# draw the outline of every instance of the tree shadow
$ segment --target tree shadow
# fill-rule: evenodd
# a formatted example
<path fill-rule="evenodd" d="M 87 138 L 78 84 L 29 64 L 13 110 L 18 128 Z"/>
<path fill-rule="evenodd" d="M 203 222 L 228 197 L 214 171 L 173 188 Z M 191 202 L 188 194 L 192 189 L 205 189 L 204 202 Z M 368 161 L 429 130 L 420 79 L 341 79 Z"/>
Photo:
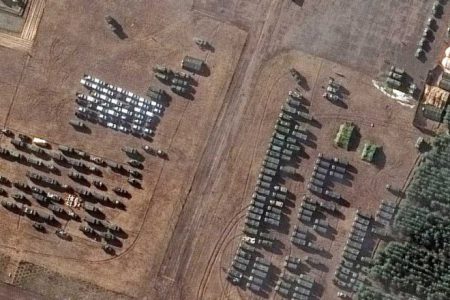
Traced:
<path fill-rule="evenodd" d="M 386 156 L 384 152 L 382 147 L 380 147 L 375 154 L 373 160 L 373 164 L 379 169 L 383 169 L 386 163 Z"/>

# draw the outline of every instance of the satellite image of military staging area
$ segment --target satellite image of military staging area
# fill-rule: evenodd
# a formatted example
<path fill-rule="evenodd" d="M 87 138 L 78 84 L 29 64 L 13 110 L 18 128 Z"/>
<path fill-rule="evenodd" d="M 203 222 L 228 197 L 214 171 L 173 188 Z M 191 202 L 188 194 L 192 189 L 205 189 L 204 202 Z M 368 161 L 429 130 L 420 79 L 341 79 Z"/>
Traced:
<path fill-rule="evenodd" d="M 0 300 L 286 300 L 450 300 L 450 0 L 0 0 Z"/>

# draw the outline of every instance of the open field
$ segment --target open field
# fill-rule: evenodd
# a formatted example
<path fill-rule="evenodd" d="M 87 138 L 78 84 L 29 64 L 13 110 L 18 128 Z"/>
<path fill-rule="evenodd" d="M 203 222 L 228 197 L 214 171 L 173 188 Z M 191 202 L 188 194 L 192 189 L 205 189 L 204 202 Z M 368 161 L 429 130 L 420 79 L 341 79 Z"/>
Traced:
<path fill-rule="evenodd" d="M 54 149 L 61 144 L 73 146 L 108 160 L 125 163 L 126 157 L 120 148 L 124 145 L 140 148 L 147 141 L 88 123 L 90 133 L 76 132 L 68 123 L 76 109 L 74 94 L 87 91 L 78 83 L 84 72 L 143 96 L 150 85 L 166 89 L 170 97 L 151 145 L 168 152 L 168 161 L 146 154 L 143 172 L 143 188 L 134 190 L 125 211 L 105 207 L 106 218 L 122 226 L 126 234 L 114 258 L 100 250 L 100 244 L 78 232 L 78 223 L 73 221 L 60 223 L 75 239 L 71 242 L 62 241 L 51 233 L 44 235 L 33 230 L 28 219 L 0 209 L 2 232 L 1 252 L 11 258 L 1 276 L 4 280 L 49 297 L 62 298 L 82 293 L 88 298 L 217 299 L 281 298 L 273 292 L 273 283 L 282 269 L 282 259 L 289 254 L 303 258 L 307 252 L 290 244 L 289 237 L 294 225 L 299 224 L 297 213 L 318 152 L 348 159 L 354 168 L 346 184 L 332 183 L 332 189 L 342 194 L 346 202 L 337 215 L 322 215 L 335 230 L 328 236 L 315 235 L 315 243 L 326 248 L 323 254 L 309 253 L 321 261 L 321 267 L 301 270 L 317 279 L 319 288 L 314 291 L 316 298 L 335 299 L 337 288 L 331 283 L 357 208 L 373 214 L 382 199 L 393 199 L 385 189 L 386 183 L 402 187 L 418 156 L 413 144 L 422 133 L 411 125 L 415 111 L 384 97 L 371 84 L 372 77 L 392 64 L 404 67 L 420 84 L 442 47 L 438 40 L 444 35 L 446 25 L 442 25 L 424 64 L 412 58 L 414 50 L 432 1 L 386 1 L 379 3 L 357 0 L 347 7 L 340 1 L 287 1 L 249 0 L 137 1 L 124 5 L 123 1 L 46 1 L 45 11 L 29 54 L 0 49 L 4 75 L 0 81 L 2 110 L 0 120 L 6 127 L 18 132 L 47 139 Z M 244 218 L 274 123 L 287 94 L 295 85 L 288 71 L 293 65 L 305 79 L 302 91 L 307 101 L 305 106 L 317 121 L 309 130 L 312 142 L 298 162 L 299 179 L 284 181 L 294 197 L 285 210 L 280 231 L 272 229 L 279 241 L 273 251 L 261 250 L 262 255 L 271 261 L 273 273 L 267 289 L 260 296 L 230 285 L 225 276 L 240 237 Z M 186 99 L 176 95 L 152 76 L 152 66 L 163 63 L 177 71 L 184 54 L 205 59 L 210 70 L 210 76 L 196 76 L 194 99 Z M 357 124 L 361 137 L 353 151 L 337 149 L 332 142 L 339 125 L 345 121 Z M 330 75 L 345 88 L 345 105 L 338 107 L 321 97 Z M 383 150 L 375 165 L 369 165 L 358 158 L 366 140 L 381 144 Z M 15 180 L 25 180 L 25 173 L 30 167 L 7 161 L 0 166 L 0 174 Z M 121 23 L 128 38 L 121 41 L 107 29 L 103 17 L 110 14 Z M 126 178 L 105 168 L 102 177 L 108 187 L 119 185 L 127 186 Z M 194 36 L 204 37 L 213 45 L 215 51 L 202 51 L 191 41 Z M 72 283 L 65 287 L 63 279 L 51 289 L 45 288 L 58 273 Z M 68 169 L 61 168 L 61 175 L 52 176 L 69 184 Z M 2 136 L 0 145 L 12 149 L 8 138 Z M 21 280 L 20 270 L 34 274 Z M 367 251 L 374 247 L 369 241 Z M 7 188 L 8 195 L 15 189 Z"/>

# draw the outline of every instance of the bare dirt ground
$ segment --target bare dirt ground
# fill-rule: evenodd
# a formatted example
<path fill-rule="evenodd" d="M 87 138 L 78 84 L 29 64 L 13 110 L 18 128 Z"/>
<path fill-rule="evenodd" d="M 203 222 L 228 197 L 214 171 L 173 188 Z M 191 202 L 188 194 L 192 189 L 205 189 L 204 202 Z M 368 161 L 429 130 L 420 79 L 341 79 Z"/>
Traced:
<path fill-rule="evenodd" d="M 124 5 L 123 1 L 48 1 L 32 50 L 28 56 L 2 48 L 0 58 L 6 74 L 1 81 L 2 105 L 10 109 L 0 112 L 1 119 L 7 127 L 49 140 L 53 145 L 68 144 L 121 163 L 125 158 L 119 149 L 121 145 L 141 146 L 141 140 L 92 125 L 90 135 L 75 132 L 67 122 L 75 109 L 73 95 L 82 89 L 78 81 L 85 72 L 143 95 L 149 85 L 162 86 L 152 76 L 151 67 L 158 62 L 177 69 L 181 58 L 187 54 L 205 58 L 211 70 L 210 77 L 197 77 L 195 100 L 191 101 L 173 95 L 152 143 L 170 153 L 167 162 L 146 156 L 144 180 L 145 187 L 132 198 L 129 212 L 108 215 L 126 228 L 129 234 L 118 257 L 112 258 L 84 242 L 69 243 L 50 238 L 36 240 L 27 223 L 21 221 L 17 227 L 13 216 L 2 210 L 2 250 L 13 258 L 7 269 L 18 270 L 20 261 L 27 261 L 77 283 L 70 287 L 89 298 L 101 297 L 103 288 L 120 294 L 116 298 L 131 296 L 150 299 L 243 299 L 265 297 L 278 298 L 271 289 L 259 296 L 227 284 L 223 270 L 230 265 L 261 161 L 280 106 L 293 86 L 287 69 L 294 64 L 309 84 L 304 87 L 310 110 L 321 126 L 311 128 L 315 146 L 306 150 L 307 155 L 299 162 L 300 181 L 287 180 L 286 185 L 298 199 L 305 193 L 305 185 L 312 171 L 314 159 L 319 151 L 349 159 L 357 171 L 348 185 L 335 184 L 333 189 L 341 193 L 350 206 L 343 208 L 341 217 L 325 216 L 337 231 L 330 237 L 316 237 L 316 242 L 325 247 L 326 253 L 318 257 L 323 263 L 323 268 L 303 270 L 314 276 L 321 287 L 314 294 L 325 299 L 334 299 L 337 291 L 331 281 L 356 209 L 373 212 L 382 198 L 390 196 L 383 190 L 386 183 L 402 185 L 415 161 L 416 154 L 413 144 L 420 133 L 411 126 L 414 111 L 383 97 L 371 86 L 371 79 L 390 63 L 405 67 L 420 83 L 441 47 L 432 48 L 425 63 L 415 60 L 412 55 L 432 1 L 388 2 L 378 3 L 358 0 L 347 6 L 341 1 L 289 1 L 246 0 L 138 1 Z M 272 252 L 261 251 L 273 264 L 274 279 L 281 270 L 282 257 L 290 253 L 303 258 L 306 252 L 291 245 L 287 238 L 297 222 L 296 216 L 300 201 L 296 200 L 286 211 L 279 237 L 280 246 Z M 361 140 L 356 151 L 346 152 L 333 147 L 332 139 L 342 121 L 352 121 L 359 126 Z M 349 92 L 346 98 L 347 108 L 337 107 L 322 98 L 322 87 L 336 72 L 345 75 L 338 80 Z M 366 139 L 382 144 L 384 157 L 375 167 L 362 162 L 358 155 Z M 57 290 L 45 289 L 48 280 L 31 279 L 22 282 L 22 286 L 51 297 L 64 297 L 64 284 Z M 103 17 L 112 14 L 124 27 L 128 39 L 120 41 L 106 29 Z M 191 43 L 194 36 L 206 37 L 216 49 L 212 52 L 202 52 Z M 23 176 L 25 168 L 6 164 L 1 169 L 8 176 Z M 98 293 L 89 294 L 86 282 L 98 286 Z M 119 179 L 108 173 L 105 179 L 114 183 Z M 443 24 L 436 36 L 443 37 L 445 29 Z"/>

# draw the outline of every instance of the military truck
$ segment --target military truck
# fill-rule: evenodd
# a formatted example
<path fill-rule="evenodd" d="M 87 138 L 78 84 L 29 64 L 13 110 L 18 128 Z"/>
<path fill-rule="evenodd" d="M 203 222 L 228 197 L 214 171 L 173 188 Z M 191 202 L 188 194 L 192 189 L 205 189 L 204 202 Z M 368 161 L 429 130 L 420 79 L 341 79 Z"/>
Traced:
<path fill-rule="evenodd" d="M 171 85 L 171 87 L 170 87 L 173 92 L 179 94 L 184 95 L 182 94 L 187 94 L 189 90 L 187 87 L 180 86 L 176 85 Z"/>
<path fill-rule="evenodd" d="M 338 193 L 333 191 L 327 190 L 325 190 L 325 195 L 326 195 L 334 199 L 338 199 L 337 200 L 341 199 L 341 195 Z"/>
<path fill-rule="evenodd" d="M 75 153 L 74 148 L 69 146 L 63 145 L 59 145 L 58 148 L 61 152 L 68 154 L 73 154 Z"/>

